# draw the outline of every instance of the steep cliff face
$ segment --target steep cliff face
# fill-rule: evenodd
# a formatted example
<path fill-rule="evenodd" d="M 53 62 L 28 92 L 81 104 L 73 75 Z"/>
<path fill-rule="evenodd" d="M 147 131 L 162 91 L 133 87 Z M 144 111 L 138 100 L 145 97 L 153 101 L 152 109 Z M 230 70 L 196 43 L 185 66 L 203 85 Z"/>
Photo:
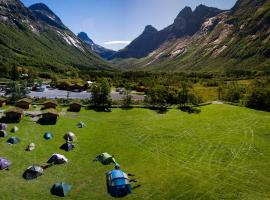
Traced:
<path fill-rule="evenodd" d="M 159 31 L 150 25 L 146 26 L 145 29 L 141 35 L 133 41 L 127 47 L 113 55 L 112 58 L 141 58 L 146 56 L 150 53 L 157 49 L 162 44 L 172 39 L 178 38 L 186 36 L 190 36 L 197 32 L 200 28 L 203 22 L 208 18 L 216 15 L 222 12 L 221 10 L 214 8 L 208 7 L 203 5 L 199 5 L 194 11 L 189 7 L 185 7 L 178 15 L 174 21 L 174 23 L 163 30 Z"/>
<path fill-rule="evenodd" d="M 130 69 L 140 70 L 173 71 L 219 71 L 240 69 L 243 70 L 270 70 L 270 0 L 239 0 L 231 10 L 223 12 L 212 17 L 207 15 L 209 17 L 202 22 L 190 27 L 195 27 L 201 24 L 199 30 L 194 33 L 196 29 L 188 28 L 182 16 L 176 20 L 178 29 L 171 27 L 172 30 L 177 30 L 178 37 L 172 37 L 164 42 L 147 56 L 139 59 L 131 59 L 129 65 Z M 124 60 L 118 60 L 117 64 L 123 68 L 125 64 Z M 191 15 L 190 9 L 184 8 L 184 15 Z M 191 34 L 182 34 L 184 29 Z M 200 13 L 200 9 L 195 9 Z M 202 18 L 200 16 L 197 20 Z"/>

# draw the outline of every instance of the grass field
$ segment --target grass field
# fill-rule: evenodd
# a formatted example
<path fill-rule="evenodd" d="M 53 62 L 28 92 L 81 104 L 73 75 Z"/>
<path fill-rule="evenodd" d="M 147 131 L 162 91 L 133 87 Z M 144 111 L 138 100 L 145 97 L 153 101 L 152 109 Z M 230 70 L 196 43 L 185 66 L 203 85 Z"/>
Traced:
<path fill-rule="evenodd" d="M 19 125 L 20 131 L 8 136 L 15 135 L 21 139 L 21 144 L 10 146 L 5 143 L 6 139 L 0 139 L 0 156 L 4 157 L 13 161 L 13 165 L 9 171 L 0 171 L 0 199 L 33 200 L 59 199 L 49 193 L 53 183 L 62 181 L 72 184 L 73 187 L 67 199 L 97 200 L 112 199 L 106 192 L 105 177 L 105 172 L 111 170 L 114 166 L 103 166 L 92 161 L 98 153 L 107 152 L 114 155 L 124 171 L 135 174 L 141 186 L 125 199 L 150 200 L 225 199 L 234 199 L 253 200 L 270 199 L 270 113 L 262 112 L 226 105 L 211 105 L 202 108 L 202 112 L 197 115 L 191 115 L 174 109 L 165 114 L 158 114 L 154 111 L 143 109 L 134 109 L 128 110 L 114 109 L 112 113 L 103 113 L 92 111 L 83 111 L 79 114 L 69 113 L 62 115 L 56 126 L 43 126 L 35 124 L 26 116 Z M 44 175 L 33 181 L 25 181 L 22 177 L 24 170 L 32 164 L 45 164 L 47 160 L 54 153 L 64 154 L 69 160 L 69 164 L 57 166 L 46 169 Z M 78 137 L 76 149 L 68 154 L 58 148 L 64 143 L 63 136 L 66 131 L 73 131 Z M 50 141 L 44 141 L 43 133 L 50 130 L 54 135 L 54 139 Z M 33 152 L 24 152 L 25 147 L 31 142 L 36 143 L 37 147 Z M 84 129 L 77 129 L 76 124 L 83 120 L 88 126 Z"/>

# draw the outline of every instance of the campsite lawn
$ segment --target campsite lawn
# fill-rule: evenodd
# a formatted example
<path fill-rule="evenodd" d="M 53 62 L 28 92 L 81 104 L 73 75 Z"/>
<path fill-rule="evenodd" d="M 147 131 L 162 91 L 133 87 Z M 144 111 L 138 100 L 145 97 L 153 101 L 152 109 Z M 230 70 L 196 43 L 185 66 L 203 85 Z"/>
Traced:
<path fill-rule="evenodd" d="M 20 131 L 14 134 L 9 132 L 9 136 L 18 136 L 21 140 L 21 144 L 10 146 L 5 143 L 8 138 L 0 138 L 0 156 L 12 160 L 13 164 L 9 171 L 0 171 L 0 199 L 33 200 L 59 199 L 49 193 L 53 183 L 62 181 L 72 184 L 72 189 L 69 195 L 64 199 L 94 200 L 113 199 L 106 194 L 105 172 L 111 170 L 114 166 L 104 166 L 92 161 L 98 153 L 107 152 L 115 156 L 116 160 L 120 163 L 123 170 L 137 175 L 138 183 L 142 185 L 125 199 L 148 200 L 227 199 L 236 199 L 251 200 L 270 199 L 270 113 L 257 111 L 228 105 L 211 105 L 203 107 L 200 114 L 188 114 L 174 109 L 165 114 L 158 114 L 154 111 L 146 109 L 113 109 L 113 113 L 103 113 L 90 110 L 84 110 L 79 113 L 62 113 L 56 126 L 43 126 L 33 123 L 29 117 L 25 117 L 19 125 Z M 45 164 L 47 160 L 53 153 L 64 154 L 69 160 L 68 164 L 52 167 L 45 170 L 44 175 L 33 181 L 25 181 L 22 177 L 24 170 L 32 164 Z M 67 153 L 58 148 L 64 143 L 63 136 L 67 131 L 72 131 L 77 135 L 76 150 Z M 44 141 L 43 134 L 47 131 L 54 133 L 54 139 L 50 141 Z M 32 141 L 36 144 L 36 150 L 27 153 L 24 148 Z M 88 126 L 83 129 L 77 129 L 76 124 L 83 120 Z M 9 130 L 13 126 L 9 124 Z"/>

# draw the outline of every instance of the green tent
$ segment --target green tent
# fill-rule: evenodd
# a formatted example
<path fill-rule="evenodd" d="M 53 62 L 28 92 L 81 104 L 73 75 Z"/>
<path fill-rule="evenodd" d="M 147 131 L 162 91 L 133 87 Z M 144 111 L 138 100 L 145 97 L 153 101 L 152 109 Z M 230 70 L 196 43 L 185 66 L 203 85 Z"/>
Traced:
<path fill-rule="evenodd" d="M 103 153 L 96 157 L 95 161 L 98 161 L 102 163 L 103 165 L 116 164 L 115 158 L 109 154 L 105 152 L 106 153 Z"/>
<path fill-rule="evenodd" d="M 63 197 L 67 196 L 70 191 L 72 186 L 68 184 L 61 182 L 59 183 L 54 184 L 51 190 L 51 193 L 54 195 L 58 196 Z"/>

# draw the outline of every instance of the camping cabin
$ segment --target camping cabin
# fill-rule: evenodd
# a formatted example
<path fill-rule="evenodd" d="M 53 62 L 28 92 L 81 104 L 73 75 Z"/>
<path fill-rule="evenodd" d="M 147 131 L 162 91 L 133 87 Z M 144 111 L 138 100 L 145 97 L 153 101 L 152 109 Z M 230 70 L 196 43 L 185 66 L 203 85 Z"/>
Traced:
<path fill-rule="evenodd" d="M 71 85 L 70 89 L 71 91 L 80 92 L 85 90 L 86 89 L 84 84 L 76 83 L 72 85 Z"/>
<path fill-rule="evenodd" d="M 76 102 L 72 102 L 74 103 L 71 103 L 69 107 L 69 111 L 74 112 L 80 112 L 81 108 L 82 107 L 80 103 Z"/>
<path fill-rule="evenodd" d="M 23 110 L 19 108 L 13 108 L 11 109 L 7 111 L 6 110 L 5 116 L 6 114 L 5 121 L 6 121 L 10 123 L 16 123 L 20 122 L 23 116 Z"/>
<path fill-rule="evenodd" d="M 17 107 L 24 109 L 29 109 L 30 108 L 32 104 L 32 100 L 31 99 L 23 98 L 25 99 L 20 99 L 22 100 L 17 101 L 16 106 Z"/>
<path fill-rule="evenodd" d="M 39 121 L 41 124 L 56 124 L 57 120 L 59 116 L 58 112 L 54 109 L 47 109 L 49 110 L 46 110 L 43 112 L 42 117 Z"/>
<path fill-rule="evenodd" d="M 46 101 L 43 105 L 44 106 L 43 109 L 48 109 L 53 108 L 54 110 L 57 106 L 57 102 L 54 100 L 50 100 Z"/>
<path fill-rule="evenodd" d="M 7 100 L 4 98 L 0 97 L 0 107 L 2 107 L 6 105 L 7 104 Z"/>

